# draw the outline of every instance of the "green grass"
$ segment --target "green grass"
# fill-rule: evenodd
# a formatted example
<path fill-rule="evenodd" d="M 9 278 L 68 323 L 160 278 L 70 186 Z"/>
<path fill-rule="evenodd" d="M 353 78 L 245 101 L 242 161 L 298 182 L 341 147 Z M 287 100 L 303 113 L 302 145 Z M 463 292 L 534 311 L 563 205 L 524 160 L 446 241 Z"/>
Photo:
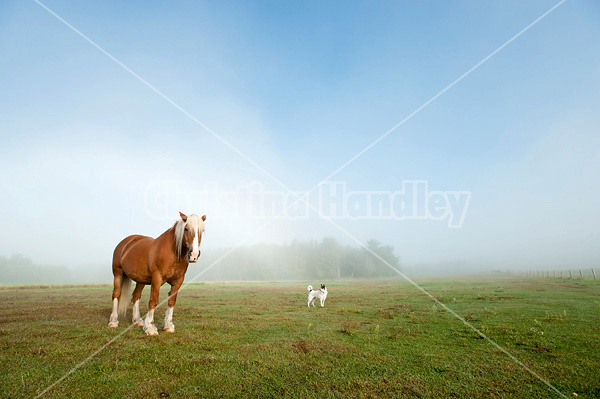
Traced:
<path fill-rule="evenodd" d="M 557 397 L 545 385 L 412 286 L 400 280 L 331 282 L 325 308 L 306 308 L 307 291 L 303 283 L 245 283 L 189 285 L 180 293 L 174 316 L 177 333 L 146 337 L 138 327 L 130 330 L 47 393 L 45 397 L 89 398 L 158 397 L 166 392 L 171 397 L 450 397 L 486 397 L 535 398 Z M 591 280 L 522 280 L 490 277 L 463 281 L 422 281 L 422 286 L 568 396 L 578 393 L 579 398 L 600 397 L 600 282 Z M 0 397 L 33 397 L 126 328 L 132 311 L 116 330 L 106 328 L 111 306 L 111 286 L 0 288 Z M 156 314 L 157 327 L 161 330 L 164 304 Z M 148 288 L 142 299 L 142 312 L 147 309 Z M 161 299 L 166 296 L 167 287 L 163 287 Z"/>

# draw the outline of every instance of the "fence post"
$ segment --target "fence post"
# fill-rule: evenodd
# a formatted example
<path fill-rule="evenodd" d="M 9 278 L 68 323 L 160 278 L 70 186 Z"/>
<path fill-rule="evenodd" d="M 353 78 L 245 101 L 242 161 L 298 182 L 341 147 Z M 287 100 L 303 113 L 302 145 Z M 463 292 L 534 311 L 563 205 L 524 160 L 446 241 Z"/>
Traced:
<path fill-rule="evenodd" d="M 560 273 L 560 277 L 562 280 L 563 276 L 563 272 L 561 269 Z"/>
<path fill-rule="evenodd" d="M 570 277 L 568 278 L 572 279 L 572 273 L 570 269 L 569 271 L 569 275 Z"/>
<path fill-rule="evenodd" d="M 592 270 L 593 278 L 596 279 L 596 276 L 594 268 L 590 269 Z"/>
<path fill-rule="evenodd" d="M 556 272 L 557 271 L 553 270 L 553 277 L 556 278 Z"/>
<path fill-rule="evenodd" d="M 580 268 L 579 272 L 581 280 L 582 279 L 583 279 L 582 271 Z"/>

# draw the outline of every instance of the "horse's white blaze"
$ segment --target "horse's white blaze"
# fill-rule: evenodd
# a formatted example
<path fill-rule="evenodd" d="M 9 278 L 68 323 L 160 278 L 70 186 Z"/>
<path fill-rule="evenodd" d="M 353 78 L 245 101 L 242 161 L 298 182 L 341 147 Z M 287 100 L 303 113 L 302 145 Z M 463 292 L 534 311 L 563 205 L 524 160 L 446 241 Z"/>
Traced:
<path fill-rule="evenodd" d="M 200 254 L 199 250 L 200 240 L 201 235 L 204 230 L 204 223 L 201 218 L 196 215 L 191 215 L 188 219 L 187 223 L 188 229 L 190 229 L 193 233 L 192 251 L 190 260 L 196 261 Z"/>
<path fill-rule="evenodd" d="M 195 234 L 192 245 L 192 253 L 193 257 L 197 257 L 199 253 L 199 230 L 200 229 L 196 228 Z"/>
<path fill-rule="evenodd" d="M 183 238 L 185 233 L 185 229 L 189 230 L 191 234 L 193 234 L 192 250 L 190 254 L 189 260 L 195 262 L 198 258 L 200 254 L 199 249 L 202 235 L 205 229 L 204 221 L 199 216 L 194 214 L 189 216 L 185 222 L 182 220 L 175 222 L 175 242 L 178 257 L 180 257 L 183 244 Z"/>

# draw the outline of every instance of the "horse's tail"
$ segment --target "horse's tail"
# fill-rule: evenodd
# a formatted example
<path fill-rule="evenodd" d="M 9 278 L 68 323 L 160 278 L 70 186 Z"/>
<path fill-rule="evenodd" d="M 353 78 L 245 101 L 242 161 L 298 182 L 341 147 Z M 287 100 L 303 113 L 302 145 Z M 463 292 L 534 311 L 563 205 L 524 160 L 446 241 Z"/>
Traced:
<path fill-rule="evenodd" d="M 312 291 L 313 289 L 312 285 L 309 285 L 308 287 L 308 291 Z"/>
<path fill-rule="evenodd" d="M 121 294 L 118 305 L 118 313 L 120 317 L 124 317 L 127 311 L 128 306 L 129 302 L 129 298 L 131 294 L 131 287 L 132 281 L 127 275 L 123 274 L 121 285 Z"/>

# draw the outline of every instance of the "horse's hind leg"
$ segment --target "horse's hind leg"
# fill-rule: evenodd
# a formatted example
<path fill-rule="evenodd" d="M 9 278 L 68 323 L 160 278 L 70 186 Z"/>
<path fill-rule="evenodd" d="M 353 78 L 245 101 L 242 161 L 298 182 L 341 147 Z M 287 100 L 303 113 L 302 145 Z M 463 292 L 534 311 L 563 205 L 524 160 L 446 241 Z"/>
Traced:
<path fill-rule="evenodd" d="M 121 285 L 123 277 L 122 272 L 120 275 L 115 273 L 114 280 L 114 287 L 112 297 L 113 306 L 109 321 L 108 327 L 113 328 L 118 327 L 118 307 L 119 299 L 121 295 Z"/>
<path fill-rule="evenodd" d="M 140 300 L 145 284 L 137 282 L 132 296 L 133 306 L 133 314 L 132 321 L 135 326 L 139 327 L 143 326 L 143 322 L 141 318 L 140 311 Z"/>

